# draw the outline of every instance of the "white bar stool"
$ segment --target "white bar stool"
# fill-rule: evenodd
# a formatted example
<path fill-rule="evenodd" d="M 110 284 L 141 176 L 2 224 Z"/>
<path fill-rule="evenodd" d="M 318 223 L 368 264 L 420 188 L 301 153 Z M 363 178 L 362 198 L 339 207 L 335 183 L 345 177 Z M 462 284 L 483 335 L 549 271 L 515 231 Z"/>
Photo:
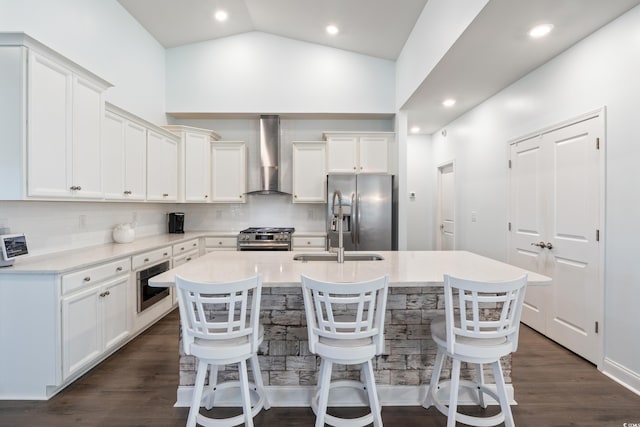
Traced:
<path fill-rule="evenodd" d="M 500 359 L 517 350 L 520 319 L 527 281 L 527 275 L 512 281 L 495 283 L 470 281 L 444 275 L 445 318 L 433 322 L 431 326 L 432 336 L 438 347 L 436 359 L 429 389 L 423 407 L 428 408 L 432 405 L 448 417 L 447 427 L 455 427 L 456 421 L 473 426 L 493 426 L 504 422 L 506 427 L 514 427 L 514 422 L 508 400 Z M 490 396 L 500 403 L 501 412 L 491 417 L 477 417 L 458 413 L 457 408 L 459 387 L 467 387 L 477 391 L 478 404 L 485 408 L 484 393 Z M 476 382 L 460 380 L 461 361 L 476 365 Z M 484 364 L 491 364 L 496 385 L 497 393 L 485 386 L 482 370 Z M 452 359 L 451 380 L 439 382 L 445 356 Z M 449 388 L 449 403 L 447 408 L 437 397 L 437 391 Z M 490 317 L 483 315 L 484 307 L 499 311 Z"/>
<path fill-rule="evenodd" d="M 311 352 L 321 357 L 317 391 L 311 402 L 312 409 L 316 415 L 316 427 L 322 427 L 326 424 L 338 427 L 352 427 L 372 424 L 376 427 L 382 427 L 381 408 L 377 394 L 372 362 L 373 358 L 384 351 L 384 320 L 388 287 L 388 276 L 365 282 L 349 283 L 334 283 L 318 281 L 302 275 L 302 287 L 307 323 L 309 346 Z M 355 387 L 366 391 L 371 412 L 359 418 L 345 419 L 327 414 L 328 401 L 330 388 Z M 361 375 L 364 381 L 342 380 L 331 382 L 333 363 L 348 365 L 361 365 Z"/>
<path fill-rule="evenodd" d="M 253 417 L 263 408 L 269 410 L 270 406 L 264 388 L 257 356 L 258 347 L 263 340 L 263 330 L 259 323 L 260 304 L 262 283 L 260 276 L 229 283 L 205 283 L 189 281 L 177 275 L 175 279 L 179 305 L 183 347 L 185 354 L 196 356 L 198 364 L 192 401 L 187 422 L 188 427 L 195 426 L 196 422 L 204 426 L 235 426 L 243 423 L 247 426 L 253 427 Z M 209 409 L 213 408 L 215 395 L 221 390 L 239 386 L 241 393 L 243 414 L 228 418 L 211 418 L 199 413 L 203 398 L 206 398 L 205 408 Z M 218 366 L 239 363 L 239 381 L 230 381 L 218 384 L 217 380 Z M 254 383 L 248 382 L 247 361 L 250 361 Z M 205 387 L 205 376 L 210 366 L 209 385 Z M 251 402 L 251 391 L 257 396 L 253 408 Z"/>

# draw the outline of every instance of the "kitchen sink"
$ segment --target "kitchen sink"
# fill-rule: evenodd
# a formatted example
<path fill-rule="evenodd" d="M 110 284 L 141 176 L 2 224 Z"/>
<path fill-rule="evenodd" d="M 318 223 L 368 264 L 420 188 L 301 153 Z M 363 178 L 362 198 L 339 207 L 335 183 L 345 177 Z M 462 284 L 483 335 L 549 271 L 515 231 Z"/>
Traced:
<path fill-rule="evenodd" d="M 294 260 L 306 262 L 311 261 L 330 261 L 337 262 L 337 253 L 307 253 L 305 254 L 299 254 L 294 256 Z M 379 261 L 384 259 L 381 255 L 372 253 L 345 253 L 344 257 L 344 261 Z"/>

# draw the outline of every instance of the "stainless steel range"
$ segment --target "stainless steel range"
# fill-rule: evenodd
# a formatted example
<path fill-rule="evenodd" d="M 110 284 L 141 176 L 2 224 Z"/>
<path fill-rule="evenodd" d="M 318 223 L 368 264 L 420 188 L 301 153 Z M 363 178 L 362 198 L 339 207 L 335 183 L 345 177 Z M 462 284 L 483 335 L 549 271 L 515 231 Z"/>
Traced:
<path fill-rule="evenodd" d="M 239 251 L 291 251 L 292 235 L 295 230 L 294 228 L 264 227 L 252 227 L 241 231 L 238 236 L 238 242 L 237 246 Z"/>

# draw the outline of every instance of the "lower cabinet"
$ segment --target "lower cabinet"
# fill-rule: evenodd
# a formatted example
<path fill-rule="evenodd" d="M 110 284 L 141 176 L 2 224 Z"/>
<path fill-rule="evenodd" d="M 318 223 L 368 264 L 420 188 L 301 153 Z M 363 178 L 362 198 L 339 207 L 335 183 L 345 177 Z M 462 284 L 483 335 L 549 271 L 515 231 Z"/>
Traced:
<path fill-rule="evenodd" d="M 65 380 L 120 343 L 129 336 L 129 320 L 128 289 L 130 281 L 129 273 L 76 292 L 62 298 L 61 302 L 62 316 L 62 346 L 63 380 Z"/>
<path fill-rule="evenodd" d="M 205 238 L 205 253 L 216 251 L 237 251 L 237 235 L 233 236 L 213 236 Z"/>
<path fill-rule="evenodd" d="M 292 239 L 292 251 L 304 251 L 308 252 L 319 251 L 326 251 L 326 236 L 308 235 L 294 235 Z"/>

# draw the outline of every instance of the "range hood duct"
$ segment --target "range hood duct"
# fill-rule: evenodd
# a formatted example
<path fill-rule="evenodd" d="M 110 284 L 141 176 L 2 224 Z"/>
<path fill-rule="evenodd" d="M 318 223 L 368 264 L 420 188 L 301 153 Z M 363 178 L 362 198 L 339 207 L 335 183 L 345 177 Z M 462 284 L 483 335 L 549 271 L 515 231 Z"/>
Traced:
<path fill-rule="evenodd" d="M 280 172 L 279 166 L 280 164 L 280 117 L 277 115 L 262 115 L 260 118 L 260 138 L 259 142 L 260 146 L 260 188 L 256 190 L 246 193 L 251 195 L 288 194 L 281 191 L 279 178 Z"/>

